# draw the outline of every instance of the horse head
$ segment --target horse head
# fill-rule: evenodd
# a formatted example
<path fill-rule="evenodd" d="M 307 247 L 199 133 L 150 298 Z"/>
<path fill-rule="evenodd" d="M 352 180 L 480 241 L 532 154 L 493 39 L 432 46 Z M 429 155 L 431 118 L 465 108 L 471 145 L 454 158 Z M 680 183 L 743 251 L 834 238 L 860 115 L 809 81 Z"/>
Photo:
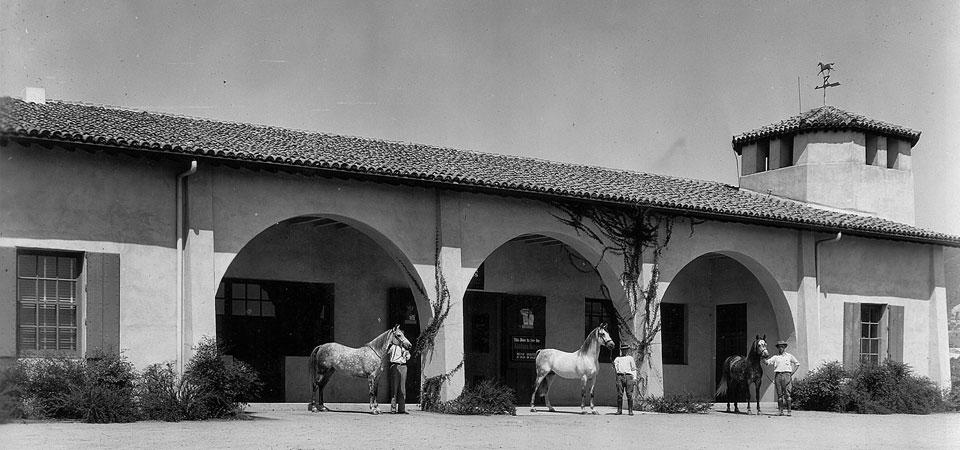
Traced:
<path fill-rule="evenodd" d="M 767 347 L 766 340 L 766 335 L 761 336 L 756 334 L 755 340 L 751 349 L 751 353 L 755 353 L 763 358 L 767 358 L 770 356 Z"/>
<path fill-rule="evenodd" d="M 411 350 L 412 345 L 403 332 L 398 324 L 391 330 L 390 335 L 391 343 L 397 345 L 398 345 L 407 350 Z"/>
<path fill-rule="evenodd" d="M 606 330 L 606 323 L 602 323 L 596 330 L 596 334 L 598 339 L 602 345 L 608 348 L 608 350 L 613 350 L 615 346 L 614 342 Z"/>

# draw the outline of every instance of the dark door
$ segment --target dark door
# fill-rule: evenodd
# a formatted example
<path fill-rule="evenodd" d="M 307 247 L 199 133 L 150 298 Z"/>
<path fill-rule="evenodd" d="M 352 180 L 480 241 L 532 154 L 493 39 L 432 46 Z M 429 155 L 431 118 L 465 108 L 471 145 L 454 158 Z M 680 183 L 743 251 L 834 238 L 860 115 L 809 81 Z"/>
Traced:
<path fill-rule="evenodd" d="M 502 319 L 501 348 L 501 371 L 504 384 L 514 389 L 516 404 L 526 404 L 531 397 L 536 374 L 535 363 L 536 351 L 545 347 L 545 297 L 505 295 L 501 303 Z"/>
<path fill-rule="evenodd" d="M 716 380 L 718 384 L 722 374 L 722 364 L 727 357 L 735 355 L 745 356 L 748 344 L 747 339 L 747 304 L 736 304 L 716 305 Z"/>
<path fill-rule="evenodd" d="M 420 328 L 419 319 L 414 298 L 410 289 L 405 288 L 390 288 L 389 293 L 390 321 L 389 326 L 399 325 L 404 334 L 411 343 L 415 343 L 420 334 Z M 406 403 L 419 403 L 421 368 L 421 356 L 415 355 L 407 362 Z"/>
<path fill-rule="evenodd" d="M 217 294 L 217 326 L 218 340 L 223 347 L 225 354 L 250 365 L 255 369 L 264 385 L 260 396 L 256 401 L 284 402 L 285 367 L 284 362 L 287 356 L 308 356 L 314 346 L 331 341 L 333 335 L 332 320 L 333 294 L 333 284 L 304 283 L 267 280 L 224 279 Z"/>
<path fill-rule="evenodd" d="M 501 330 L 500 310 L 501 294 L 490 293 L 477 291 L 467 291 L 464 298 L 464 317 L 466 322 L 464 330 L 465 374 L 465 382 L 469 385 L 475 385 L 485 380 L 500 381 L 500 339 Z"/>

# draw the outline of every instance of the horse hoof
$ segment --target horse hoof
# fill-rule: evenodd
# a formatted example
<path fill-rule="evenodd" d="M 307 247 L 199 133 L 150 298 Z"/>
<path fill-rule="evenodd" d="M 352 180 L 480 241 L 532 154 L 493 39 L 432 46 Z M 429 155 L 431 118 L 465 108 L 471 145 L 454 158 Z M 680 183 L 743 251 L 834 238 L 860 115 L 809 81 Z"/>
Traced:
<path fill-rule="evenodd" d="M 556 412 L 556 411 L 553 407 L 549 407 L 548 410 L 550 412 Z"/>
<path fill-rule="evenodd" d="M 599 415 L 599 413 L 597 411 L 593 410 L 591 412 L 592 415 Z"/>
<path fill-rule="evenodd" d="M 531 407 L 530 412 L 536 412 L 538 411 L 534 408 L 532 408 Z"/>

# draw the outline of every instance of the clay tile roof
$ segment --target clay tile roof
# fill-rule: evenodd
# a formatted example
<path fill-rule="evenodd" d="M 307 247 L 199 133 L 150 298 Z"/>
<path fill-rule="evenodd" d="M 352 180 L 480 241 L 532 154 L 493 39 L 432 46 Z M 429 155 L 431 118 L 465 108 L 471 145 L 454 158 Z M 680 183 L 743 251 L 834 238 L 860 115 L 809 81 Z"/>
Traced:
<path fill-rule="evenodd" d="M 460 186 L 525 195 L 546 195 L 580 200 L 637 204 L 673 211 L 677 214 L 827 231 L 843 231 L 868 236 L 960 246 L 960 238 L 882 219 L 811 207 L 799 202 L 743 190 L 722 183 L 511 156 L 265 126 L 227 122 L 57 101 L 37 104 L 2 96 L 0 100 L 0 137 L 7 139 L 28 139 L 77 143 L 172 155 L 208 157 L 251 164 L 292 166 L 382 178 Z"/>
<path fill-rule="evenodd" d="M 734 136 L 732 140 L 733 149 L 739 154 L 743 146 L 759 140 L 805 131 L 851 129 L 870 132 L 899 138 L 908 141 L 913 145 L 917 143 L 921 133 L 906 127 L 891 124 L 846 111 L 830 105 L 819 107 L 770 125 L 765 126 Z"/>

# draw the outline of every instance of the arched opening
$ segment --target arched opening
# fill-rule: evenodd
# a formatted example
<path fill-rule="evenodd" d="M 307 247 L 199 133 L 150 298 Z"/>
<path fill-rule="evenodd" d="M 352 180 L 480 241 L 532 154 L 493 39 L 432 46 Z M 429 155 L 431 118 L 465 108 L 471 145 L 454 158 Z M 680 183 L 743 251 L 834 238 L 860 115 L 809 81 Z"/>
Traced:
<path fill-rule="evenodd" d="M 247 362 L 258 371 L 266 386 L 259 401 L 278 402 L 309 402 L 311 391 L 308 358 L 315 345 L 333 341 L 358 348 L 393 325 L 400 324 L 411 342 L 419 336 L 421 319 L 418 308 L 424 300 L 415 298 L 413 285 L 420 282 L 402 254 L 382 236 L 363 224 L 340 217 L 311 215 L 288 219 L 271 226 L 249 241 L 232 260 L 219 284 L 216 301 L 217 338 L 228 356 Z M 325 395 L 328 402 L 367 402 L 367 381 L 340 375 L 328 385 Z M 420 361 L 410 360 L 407 383 L 407 401 L 416 401 L 419 395 Z M 381 395 L 385 401 L 387 377 L 383 377 Z"/>
<path fill-rule="evenodd" d="M 689 263 L 671 280 L 661 302 L 661 352 L 665 394 L 686 392 L 705 398 L 713 398 L 720 375 L 720 366 L 727 356 L 745 354 L 756 335 L 766 336 L 768 343 L 783 339 L 793 343 L 793 323 L 785 298 L 770 274 L 760 265 L 745 255 L 732 252 L 712 252 L 700 256 Z M 765 382 L 761 394 L 765 401 L 772 400 L 772 387 Z"/>
<path fill-rule="evenodd" d="M 555 237 L 541 234 L 526 234 L 514 238 L 498 247 L 484 259 L 472 278 L 464 295 L 464 327 L 465 383 L 472 385 L 488 379 L 497 380 L 513 388 L 518 403 L 526 404 L 531 397 L 535 375 L 533 362 L 538 348 L 552 348 L 573 352 L 582 345 L 587 332 L 601 322 L 616 323 L 609 292 L 604 291 L 602 278 L 594 267 L 595 259 L 588 260 L 568 244 Z M 613 387 L 615 375 L 609 362 L 613 359 L 605 350 L 601 357 L 601 373 L 597 382 L 596 399 L 598 403 L 614 404 L 615 391 L 604 386 Z M 554 404 L 580 404 L 580 381 L 557 381 L 551 389 L 550 396 Z M 616 334 L 616 326 L 611 326 L 612 334 Z"/>

